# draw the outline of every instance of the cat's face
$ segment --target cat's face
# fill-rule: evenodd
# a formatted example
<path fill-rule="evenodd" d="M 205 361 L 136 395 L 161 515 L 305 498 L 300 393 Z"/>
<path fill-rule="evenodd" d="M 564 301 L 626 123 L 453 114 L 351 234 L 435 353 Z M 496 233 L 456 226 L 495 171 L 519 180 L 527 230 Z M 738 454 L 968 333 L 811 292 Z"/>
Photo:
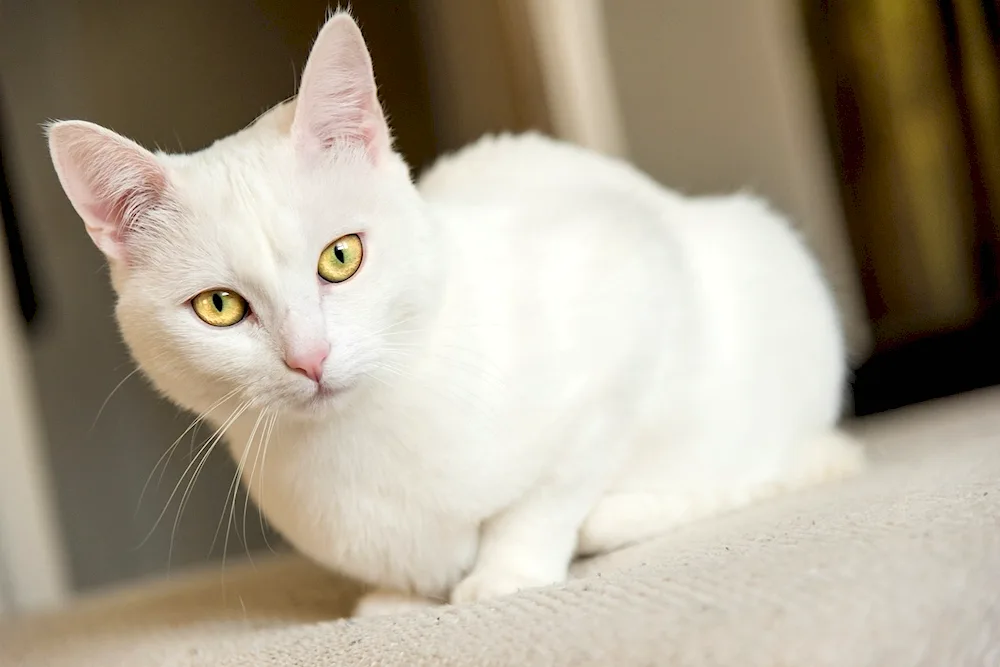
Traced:
<path fill-rule="evenodd" d="M 347 155 L 326 165 L 302 165 L 284 137 L 251 136 L 249 147 L 241 136 L 219 143 L 205 154 L 164 161 L 181 212 L 173 216 L 170 233 L 136 249 L 130 266 L 114 276 L 119 296 L 117 312 L 123 335 L 144 369 L 174 398 L 199 408 L 234 389 L 263 405 L 310 411 L 337 401 L 339 395 L 385 365 L 384 346 L 409 328 L 406 323 L 422 311 L 430 278 L 424 260 L 432 244 L 419 202 L 402 165 L 373 165 L 361 155 Z"/>
<path fill-rule="evenodd" d="M 334 16 L 321 33 L 306 68 L 298 101 L 275 108 L 251 127 L 197 154 L 174 156 L 152 154 L 103 128 L 80 122 L 58 123 L 49 130 L 53 159 L 63 186 L 99 248 L 108 256 L 118 300 L 117 315 L 123 335 L 137 361 L 163 392 L 186 407 L 202 411 L 226 397 L 299 414 L 321 414 L 386 365 L 389 332 L 398 334 L 427 310 L 433 289 L 434 237 L 404 163 L 391 150 L 388 131 L 376 98 L 370 62 L 359 31 L 347 15 Z"/>

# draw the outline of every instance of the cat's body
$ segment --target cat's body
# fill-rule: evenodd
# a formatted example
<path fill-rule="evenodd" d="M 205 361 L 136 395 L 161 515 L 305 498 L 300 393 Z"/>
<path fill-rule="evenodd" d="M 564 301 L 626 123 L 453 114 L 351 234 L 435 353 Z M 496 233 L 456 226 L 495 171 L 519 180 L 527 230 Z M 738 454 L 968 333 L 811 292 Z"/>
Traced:
<path fill-rule="evenodd" d="M 836 430 L 845 376 L 844 349 L 833 300 L 816 264 L 784 220 L 749 196 L 684 199 L 624 164 L 537 136 L 489 138 L 443 161 L 423 177 L 417 193 L 390 149 L 368 96 L 351 97 L 366 73 L 324 87 L 321 76 L 351 68 L 323 67 L 323 58 L 346 59 L 363 70 L 353 50 L 361 36 L 343 14 L 331 20 L 307 67 L 298 109 L 293 102 L 275 109 L 253 126 L 194 156 L 158 156 L 137 170 L 153 200 L 118 201 L 136 188 L 107 187 L 106 173 L 75 175 L 74 153 L 109 139 L 77 125 L 53 129 L 53 157 L 70 197 L 111 260 L 124 337 L 142 367 L 167 396 L 222 426 L 245 483 L 271 523 L 308 557 L 392 593 L 374 598 L 364 611 L 381 611 L 394 593 L 466 601 L 562 580 L 574 552 L 608 550 L 779 490 L 853 472 L 862 464 L 860 449 Z M 249 301 L 255 319 L 209 331 L 189 314 L 164 314 L 168 304 L 186 304 L 201 289 L 236 289 Z M 316 252 L 342 234 L 361 233 L 366 258 L 348 282 L 317 282 Z M 143 268 L 152 252 L 167 254 L 180 283 L 167 289 Z M 333 93 L 360 101 L 360 114 L 322 104 Z M 148 230 L 172 224 L 170 239 Z"/>
<path fill-rule="evenodd" d="M 776 484 L 801 485 L 825 472 L 801 466 L 798 459 L 826 446 L 840 407 L 843 355 L 832 302 L 812 261 L 784 223 L 759 202 L 746 197 L 688 200 L 669 194 L 622 165 L 536 137 L 488 140 L 452 158 L 426 177 L 428 210 L 440 225 L 445 287 L 427 320 L 386 332 L 406 345 L 388 356 L 386 371 L 335 420 L 282 427 L 271 439 L 265 481 L 248 484 L 273 524 L 307 554 L 332 567 L 386 586 L 443 598 L 475 562 L 479 526 L 529 495 L 549 493 L 548 486 L 567 485 L 561 492 L 581 498 L 552 512 L 576 514 L 562 530 L 584 524 L 584 546 L 602 550 L 664 529 L 655 511 L 645 526 L 632 516 L 594 516 L 604 524 L 588 535 L 585 519 L 604 498 L 619 502 L 629 493 L 646 493 L 663 502 L 673 524 L 712 511 L 704 503 L 733 507 Z M 240 461 L 256 418 L 248 413 L 230 429 L 233 454 Z M 565 534 L 552 547 L 562 568 L 571 547 Z M 855 461 L 855 452 L 845 449 L 846 460 L 831 459 L 831 475 Z"/>

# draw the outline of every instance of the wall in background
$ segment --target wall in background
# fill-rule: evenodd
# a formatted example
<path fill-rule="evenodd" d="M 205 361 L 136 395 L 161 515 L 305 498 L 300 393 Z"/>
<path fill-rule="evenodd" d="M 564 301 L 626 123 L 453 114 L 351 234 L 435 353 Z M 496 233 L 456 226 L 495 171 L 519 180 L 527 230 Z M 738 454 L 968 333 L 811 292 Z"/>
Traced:
<path fill-rule="evenodd" d="M 538 56 L 525 0 L 418 0 L 413 3 L 419 18 L 421 44 L 424 50 L 438 149 L 443 152 L 456 150 L 488 133 L 531 131 L 552 132 L 546 96 L 537 61 Z"/>

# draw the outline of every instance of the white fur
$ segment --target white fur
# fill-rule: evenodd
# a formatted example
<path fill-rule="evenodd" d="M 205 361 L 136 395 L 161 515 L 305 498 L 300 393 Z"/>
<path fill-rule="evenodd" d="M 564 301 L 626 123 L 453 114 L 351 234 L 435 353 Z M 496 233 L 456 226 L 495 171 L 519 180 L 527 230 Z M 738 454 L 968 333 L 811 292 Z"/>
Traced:
<path fill-rule="evenodd" d="M 459 602 L 560 582 L 574 553 L 607 550 L 663 532 L 676 524 L 742 505 L 764 495 L 850 473 L 863 465 L 859 447 L 835 429 L 844 389 L 845 351 L 833 301 L 816 262 L 783 219 L 752 196 L 686 198 L 664 189 L 626 164 L 538 136 L 488 138 L 441 162 L 414 188 L 403 160 L 392 152 L 382 116 L 367 108 L 375 89 L 361 35 L 347 15 L 337 14 L 322 32 L 307 67 L 298 102 L 280 105 L 247 129 L 193 155 L 154 155 L 102 129 L 79 121 L 51 127 L 52 156 L 66 190 L 110 261 L 121 330 L 136 360 L 164 395 L 221 427 L 251 493 L 273 526 L 311 559 L 382 589 L 359 608 L 366 614 L 405 607 L 400 594 Z M 197 319 L 187 302 L 202 289 L 233 288 L 249 300 L 254 315 L 234 327 L 214 330 Z M 326 284 L 315 275 L 318 255 L 331 240 L 355 231 L 364 234 L 365 260 L 357 275 L 342 284 Z M 322 381 L 330 396 L 283 364 L 283 354 L 324 339 L 332 346 Z M 135 216 L 125 226 L 104 200 L 131 190 L 94 184 L 131 183 L 153 161 L 166 177 L 143 180 Z"/>

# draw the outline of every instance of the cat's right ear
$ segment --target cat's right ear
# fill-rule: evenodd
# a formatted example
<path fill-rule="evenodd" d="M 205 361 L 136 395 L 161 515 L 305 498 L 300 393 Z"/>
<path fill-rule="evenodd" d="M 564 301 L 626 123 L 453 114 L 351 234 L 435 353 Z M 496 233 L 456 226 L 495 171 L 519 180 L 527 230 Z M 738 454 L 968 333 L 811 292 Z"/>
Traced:
<path fill-rule="evenodd" d="M 390 150 L 391 139 L 389 129 L 378 99 L 371 59 L 361 31 L 348 13 L 339 10 L 322 28 L 312 49 L 303 73 L 292 129 L 292 135 L 298 147 L 308 153 L 321 155 L 336 147 L 354 146 L 363 148 L 369 159 L 376 163 Z"/>
<path fill-rule="evenodd" d="M 167 174 L 154 155 L 134 142 L 100 126 L 82 121 L 62 121 L 51 124 L 47 129 L 49 148 L 54 167 L 65 193 L 82 219 L 93 242 L 110 260 L 120 262 L 128 260 L 128 238 L 142 227 L 152 210 L 167 206 Z"/>

